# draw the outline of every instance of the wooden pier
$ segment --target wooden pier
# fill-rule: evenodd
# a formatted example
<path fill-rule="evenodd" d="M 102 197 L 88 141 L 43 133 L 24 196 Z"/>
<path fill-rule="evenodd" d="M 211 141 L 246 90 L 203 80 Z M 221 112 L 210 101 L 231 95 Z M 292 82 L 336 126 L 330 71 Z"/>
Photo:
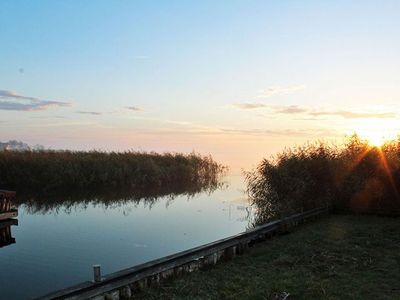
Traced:
<path fill-rule="evenodd" d="M 0 221 L 15 218 L 18 216 L 18 210 L 13 206 L 13 202 L 15 198 L 17 192 L 5 190 L 0 190 Z"/>
<path fill-rule="evenodd" d="M 330 208 L 320 208 L 293 215 L 220 240 L 155 260 L 142 264 L 117 272 L 102 277 L 99 264 L 94 266 L 94 280 L 85 282 L 65 289 L 48 294 L 38 299 L 46 300 L 53 299 L 82 299 L 103 300 L 112 299 L 114 300 L 131 298 L 134 294 L 143 289 L 159 285 L 163 281 L 169 278 L 177 276 L 185 272 L 192 272 L 205 267 L 214 265 L 220 261 L 233 259 L 235 256 L 243 253 L 255 243 L 265 241 L 274 235 L 287 232 L 292 228 L 308 220 L 328 212 Z"/>
<path fill-rule="evenodd" d="M 12 191 L 4 190 L 0 190 L 0 248 L 16 243 L 15 238 L 12 237 L 11 226 L 18 225 L 18 220 L 14 219 L 18 216 L 18 210 L 14 208 L 13 203 L 12 203 L 16 196 L 16 192 Z"/>

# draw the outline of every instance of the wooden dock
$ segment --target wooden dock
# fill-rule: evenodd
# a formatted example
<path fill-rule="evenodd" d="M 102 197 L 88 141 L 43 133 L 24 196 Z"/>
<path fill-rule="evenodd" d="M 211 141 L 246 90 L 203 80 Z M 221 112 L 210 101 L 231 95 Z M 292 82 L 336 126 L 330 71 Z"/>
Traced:
<path fill-rule="evenodd" d="M 88 299 L 99 300 L 112 299 L 116 300 L 121 299 L 128 299 L 142 289 L 158 285 L 163 281 L 169 278 L 180 275 L 185 272 L 192 272 L 205 267 L 214 265 L 222 260 L 228 260 L 243 253 L 255 243 L 261 242 L 266 240 L 274 235 L 287 232 L 292 228 L 303 222 L 328 212 L 330 208 L 318 208 L 306 212 L 293 215 L 217 241 L 161 258 L 101 277 L 99 266 L 94 266 L 94 274 L 95 280 L 86 282 L 58 291 L 46 295 L 38 299 L 44 300 L 57 299 Z"/>
<path fill-rule="evenodd" d="M 0 190 L 0 221 L 15 218 L 18 216 L 18 210 L 14 208 L 13 204 L 13 200 L 14 202 L 16 196 L 16 192 L 12 191 L 4 190 Z"/>

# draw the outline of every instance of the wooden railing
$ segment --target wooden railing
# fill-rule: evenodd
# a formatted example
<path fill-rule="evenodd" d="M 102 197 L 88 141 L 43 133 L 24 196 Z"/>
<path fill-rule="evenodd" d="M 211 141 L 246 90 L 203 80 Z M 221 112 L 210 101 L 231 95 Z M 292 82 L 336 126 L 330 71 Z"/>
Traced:
<path fill-rule="evenodd" d="M 320 208 L 293 215 L 249 230 L 230 237 L 184 251 L 129 268 L 106 276 L 102 278 L 99 272 L 99 266 L 95 267 L 95 280 L 86 282 L 49 294 L 38 299 L 93 299 L 99 297 L 98 299 L 104 299 L 103 296 L 107 299 L 127 299 L 140 290 L 148 287 L 155 286 L 165 279 L 173 276 L 177 276 L 184 272 L 191 272 L 207 266 L 216 264 L 219 260 L 228 260 L 233 258 L 236 254 L 241 254 L 249 247 L 258 242 L 265 240 L 273 235 L 288 231 L 291 228 L 309 219 L 328 212 L 329 208 Z"/>

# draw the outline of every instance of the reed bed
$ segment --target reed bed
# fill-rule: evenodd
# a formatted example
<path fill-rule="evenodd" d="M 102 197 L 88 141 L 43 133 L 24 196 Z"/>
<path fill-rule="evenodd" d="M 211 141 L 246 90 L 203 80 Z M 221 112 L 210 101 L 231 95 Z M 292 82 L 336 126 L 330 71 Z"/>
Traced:
<path fill-rule="evenodd" d="M 246 174 L 248 186 L 247 190 L 251 200 L 257 209 L 256 225 L 289 214 L 323 206 L 331 206 L 335 209 L 366 213 L 391 214 L 400 214 L 400 139 L 388 141 L 380 147 L 373 146 L 356 135 L 352 135 L 341 145 L 329 144 L 324 142 L 310 143 L 300 147 L 287 149 L 271 159 L 264 159 L 255 170 Z"/>
<path fill-rule="evenodd" d="M 43 195 L 60 192 L 64 193 L 99 189 L 103 190 L 121 188 L 132 191 L 180 189 L 185 186 L 205 187 L 217 184 L 220 175 L 227 169 L 213 160 L 211 156 L 204 156 L 193 153 L 188 155 L 168 153 L 164 154 L 135 152 L 67 151 L 54 151 L 50 150 L 34 151 L 0 151 L 0 188 L 15 190 L 19 192 Z"/>

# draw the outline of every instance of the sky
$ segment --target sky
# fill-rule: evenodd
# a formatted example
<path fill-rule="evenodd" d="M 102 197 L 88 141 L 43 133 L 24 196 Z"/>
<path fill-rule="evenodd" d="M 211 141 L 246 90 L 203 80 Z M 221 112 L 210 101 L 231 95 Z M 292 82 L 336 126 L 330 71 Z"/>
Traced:
<path fill-rule="evenodd" d="M 234 172 L 252 169 L 263 158 L 268 158 L 285 148 L 317 140 L 338 140 L 354 132 L 367 136 L 395 137 L 399 131 L 400 100 L 400 32 L 400 1 L 199 1 L 74 1 L 46 0 L 36 1 L 0 0 L 0 141 L 17 140 L 54 149 L 176 152 L 210 154 L 218 161 L 230 166 Z"/>

